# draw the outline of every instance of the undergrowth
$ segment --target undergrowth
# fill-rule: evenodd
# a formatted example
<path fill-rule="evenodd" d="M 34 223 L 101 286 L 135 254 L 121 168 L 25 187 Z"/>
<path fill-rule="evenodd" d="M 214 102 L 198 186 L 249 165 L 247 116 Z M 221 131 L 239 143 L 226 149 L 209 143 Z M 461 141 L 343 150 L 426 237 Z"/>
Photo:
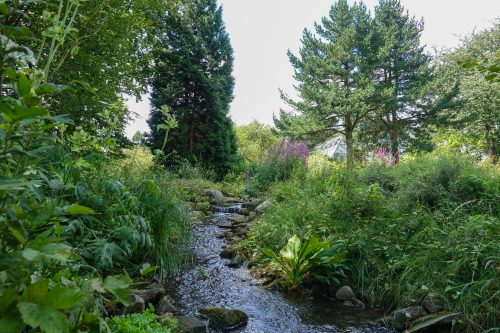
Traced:
<path fill-rule="evenodd" d="M 268 192 L 275 202 L 254 226 L 252 234 L 245 245 L 258 259 L 265 262 L 261 252 L 265 248 L 280 250 L 294 234 L 302 238 L 315 236 L 328 241 L 344 244 L 351 282 L 369 303 L 382 305 L 388 309 L 414 304 L 420 297 L 430 292 L 438 294 L 446 304 L 447 310 L 461 312 L 463 316 L 459 326 L 464 331 L 479 332 L 497 325 L 499 304 L 499 257 L 500 175 L 494 167 L 478 166 L 456 156 L 427 155 L 408 159 L 396 166 L 375 162 L 353 170 L 344 169 L 341 165 L 330 163 L 328 168 L 310 168 L 307 177 L 295 177 L 285 182 L 277 183 Z"/>

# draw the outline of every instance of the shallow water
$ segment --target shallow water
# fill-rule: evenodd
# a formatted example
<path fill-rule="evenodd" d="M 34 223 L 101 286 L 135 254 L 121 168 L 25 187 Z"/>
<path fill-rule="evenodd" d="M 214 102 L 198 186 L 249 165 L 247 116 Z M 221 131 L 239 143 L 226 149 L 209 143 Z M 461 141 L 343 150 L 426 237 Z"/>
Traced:
<path fill-rule="evenodd" d="M 277 291 L 266 289 L 258 285 L 258 281 L 250 275 L 246 268 L 233 269 L 226 266 L 229 260 L 220 258 L 219 254 L 226 242 L 216 237 L 225 231 L 213 224 L 223 224 L 229 214 L 225 213 L 216 213 L 209 222 L 199 224 L 194 227 L 193 249 L 196 263 L 179 278 L 179 282 L 175 287 L 174 294 L 180 309 L 185 315 L 196 315 L 196 311 L 203 306 L 220 306 L 241 310 L 248 314 L 250 319 L 246 326 L 234 331 L 244 333 L 308 333 L 319 332 L 386 333 L 391 331 L 373 322 L 381 317 L 382 313 L 371 309 L 363 311 L 345 307 L 338 302 L 330 300 L 324 300 L 287 296 Z"/>

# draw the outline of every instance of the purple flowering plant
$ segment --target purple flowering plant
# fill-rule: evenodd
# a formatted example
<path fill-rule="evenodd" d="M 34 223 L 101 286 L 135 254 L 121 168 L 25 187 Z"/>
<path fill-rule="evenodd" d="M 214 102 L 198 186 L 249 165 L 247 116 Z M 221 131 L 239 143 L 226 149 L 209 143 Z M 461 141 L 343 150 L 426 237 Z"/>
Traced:
<path fill-rule="evenodd" d="M 261 156 L 256 164 L 246 174 L 247 179 L 259 190 L 263 190 L 272 182 L 285 180 L 289 178 L 296 167 L 303 167 L 306 165 L 309 154 L 309 150 L 306 141 L 288 140 L 282 139 L 279 143 L 269 149 L 267 156 Z"/>

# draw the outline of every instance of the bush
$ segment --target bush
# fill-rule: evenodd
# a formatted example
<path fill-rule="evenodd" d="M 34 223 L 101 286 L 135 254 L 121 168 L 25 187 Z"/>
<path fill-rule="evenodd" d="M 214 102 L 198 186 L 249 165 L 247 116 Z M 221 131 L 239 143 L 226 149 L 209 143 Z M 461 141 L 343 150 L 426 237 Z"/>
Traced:
<path fill-rule="evenodd" d="M 244 245 L 263 261 L 260 250 L 266 247 L 278 252 L 295 233 L 301 238 L 315 236 L 333 243 L 341 241 L 346 247 L 346 256 L 352 282 L 368 302 L 384 305 L 387 309 L 414 304 L 422 296 L 431 292 L 439 295 L 445 302 L 448 310 L 463 313 L 461 330 L 479 332 L 495 326 L 498 319 L 498 277 L 497 270 L 500 247 L 498 243 L 500 207 L 500 178 L 497 169 L 478 166 L 460 157 L 450 156 L 424 155 L 402 161 L 399 165 L 393 166 L 376 162 L 351 170 L 339 168 L 323 173 L 291 178 L 287 181 L 272 185 L 269 192 L 275 203 L 254 226 L 251 238 Z"/>

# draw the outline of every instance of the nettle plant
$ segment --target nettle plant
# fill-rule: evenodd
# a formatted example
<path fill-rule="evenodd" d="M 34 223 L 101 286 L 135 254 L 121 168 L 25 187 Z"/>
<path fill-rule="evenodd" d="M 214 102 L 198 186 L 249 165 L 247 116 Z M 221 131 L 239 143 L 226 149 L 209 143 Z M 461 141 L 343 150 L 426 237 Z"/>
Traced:
<path fill-rule="evenodd" d="M 46 189 L 53 185 L 52 163 L 47 154 L 63 148 L 64 142 L 60 130 L 70 121 L 64 117 L 52 117 L 42 102 L 43 96 L 57 92 L 62 88 L 45 82 L 44 71 L 37 70 L 33 51 L 20 43 L 30 34 L 26 29 L 8 25 L 8 15 L 20 12 L 1 0 L 0 7 L 0 136 L 0 325 L 2 332 L 98 332 L 106 327 L 106 322 L 100 318 L 100 305 L 113 295 L 116 300 L 128 303 L 127 287 L 132 283 L 129 277 L 110 276 L 103 280 L 92 275 L 82 276 L 79 272 L 84 263 L 62 236 L 65 225 L 77 216 L 95 214 L 90 208 L 66 201 L 62 197 L 48 196 Z"/>

